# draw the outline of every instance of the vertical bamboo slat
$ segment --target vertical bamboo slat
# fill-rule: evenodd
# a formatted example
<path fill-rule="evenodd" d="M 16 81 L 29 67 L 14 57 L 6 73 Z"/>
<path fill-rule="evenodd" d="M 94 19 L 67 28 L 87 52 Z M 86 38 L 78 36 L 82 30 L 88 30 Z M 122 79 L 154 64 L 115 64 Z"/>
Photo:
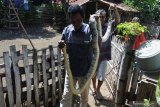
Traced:
<path fill-rule="evenodd" d="M 16 105 L 17 107 L 21 107 L 21 82 L 19 70 L 18 65 L 18 61 L 17 56 L 16 49 L 15 45 L 11 46 L 10 45 L 11 59 L 12 57 L 13 69 L 15 78 L 15 82 L 16 94 Z"/>
<path fill-rule="evenodd" d="M 56 102 L 56 82 L 55 69 L 55 65 L 54 58 L 55 60 L 54 55 L 53 47 L 51 46 L 49 46 L 50 56 L 51 65 L 52 77 L 52 106 L 55 106 Z"/>
<path fill-rule="evenodd" d="M 125 48 L 125 53 L 123 55 L 121 65 L 119 72 L 119 78 L 117 86 L 117 90 L 115 102 L 115 104 L 116 102 L 115 107 L 122 107 L 120 106 L 125 105 L 125 100 L 126 98 L 125 93 L 126 95 L 125 91 L 126 89 L 127 77 L 128 71 L 131 65 L 132 56 L 129 55 L 129 53 L 132 53 L 132 47 L 133 43 L 131 41 L 129 44 L 128 42 L 126 49 Z"/>
<path fill-rule="evenodd" d="M 35 97 L 36 103 L 36 107 L 40 107 L 40 103 L 39 94 L 39 77 L 38 79 L 39 74 L 37 68 L 38 68 L 38 64 L 37 53 L 35 49 L 33 51 L 33 59 L 34 73 L 34 83 Z"/>
<path fill-rule="evenodd" d="M 31 105 L 31 84 L 30 71 L 29 67 L 28 54 L 27 46 L 25 45 L 22 46 L 23 60 L 24 66 L 26 78 L 27 86 L 26 85 L 27 89 L 27 107 L 30 107 Z"/>
<path fill-rule="evenodd" d="M 42 52 L 42 61 L 43 75 L 44 89 L 44 103 L 45 107 L 48 107 L 48 90 L 47 86 L 48 88 L 48 83 L 46 69 L 46 49 L 43 49 Z"/>
<path fill-rule="evenodd" d="M 1 107 L 5 107 L 4 99 L 3 88 L 2 83 L 2 79 L 0 75 L 0 103 Z"/>
<path fill-rule="evenodd" d="M 8 97 L 9 103 L 9 107 L 14 107 L 14 102 L 13 93 L 13 89 L 11 75 L 11 71 L 10 67 L 11 69 L 10 63 L 9 52 L 5 52 L 3 53 L 5 68 L 6 75 L 6 79 L 7 85 L 6 83 L 7 87 Z"/>
<path fill-rule="evenodd" d="M 130 98 L 131 100 L 135 100 L 134 97 L 134 93 L 135 95 L 138 83 L 139 73 L 135 68 L 133 71 L 132 81 L 131 82 L 130 94 Z"/>

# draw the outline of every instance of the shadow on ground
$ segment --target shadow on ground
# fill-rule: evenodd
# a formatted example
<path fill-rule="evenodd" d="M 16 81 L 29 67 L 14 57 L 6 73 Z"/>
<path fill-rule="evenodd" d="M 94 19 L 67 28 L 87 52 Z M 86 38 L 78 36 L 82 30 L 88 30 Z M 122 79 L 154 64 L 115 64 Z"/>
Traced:
<path fill-rule="evenodd" d="M 29 24 L 24 26 L 30 38 L 33 39 L 47 38 L 51 38 L 56 36 L 57 32 L 55 29 L 55 27 L 53 28 L 54 27 L 50 24 Z M 0 29 L 0 40 L 11 40 L 19 38 L 25 38 L 25 34 L 23 30 L 22 29 L 16 30 L 10 30 L 3 28 L 4 29 Z"/>
<path fill-rule="evenodd" d="M 96 101 L 92 103 L 95 103 L 95 105 L 96 107 L 114 107 L 114 104 L 113 101 L 105 99 L 104 100 L 96 100 L 96 99 L 94 99 Z M 80 97 L 79 96 L 73 96 L 73 102 L 72 102 L 72 107 L 79 107 L 80 106 Z M 90 106 L 88 103 L 87 107 L 92 107 L 92 106 Z M 94 104 L 93 104 L 94 105 Z"/>

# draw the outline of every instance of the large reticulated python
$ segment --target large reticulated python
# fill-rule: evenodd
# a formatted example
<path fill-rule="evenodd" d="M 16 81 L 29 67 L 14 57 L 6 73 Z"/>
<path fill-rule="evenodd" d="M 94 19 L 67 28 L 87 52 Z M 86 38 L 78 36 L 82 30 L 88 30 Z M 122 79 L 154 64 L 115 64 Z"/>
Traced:
<path fill-rule="evenodd" d="M 99 17 L 97 22 L 95 18 L 95 15 L 91 15 L 89 21 L 90 30 L 92 35 L 92 40 L 93 54 L 94 58 L 93 56 L 92 60 L 89 70 L 87 74 L 87 78 L 88 78 L 83 86 L 78 88 L 79 89 L 76 89 L 73 82 L 73 78 L 71 70 L 69 65 L 67 52 L 66 51 L 66 46 L 64 46 L 64 48 L 62 50 L 64 58 L 64 60 L 66 68 L 69 78 L 69 82 L 70 88 L 72 93 L 76 95 L 81 94 L 89 84 L 91 79 L 92 79 L 95 74 L 97 67 L 99 58 L 100 50 L 99 52 L 98 40 L 98 36 L 101 36 L 102 37 L 102 43 L 103 42 L 105 42 L 110 34 L 111 32 L 111 23 L 108 23 L 109 30 L 108 28 L 105 34 L 105 36 L 100 35 L 100 34 L 102 31 L 100 19 Z"/>
<path fill-rule="evenodd" d="M 107 29 L 105 34 L 103 37 L 102 32 L 102 27 L 101 20 L 99 17 L 97 21 L 97 26 L 98 34 L 101 38 L 102 39 L 102 43 L 104 43 L 108 40 L 109 36 L 111 36 L 112 25 L 113 21 L 113 15 L 110 9 L 109 12 L 109 17 L 107 25 Z"/>

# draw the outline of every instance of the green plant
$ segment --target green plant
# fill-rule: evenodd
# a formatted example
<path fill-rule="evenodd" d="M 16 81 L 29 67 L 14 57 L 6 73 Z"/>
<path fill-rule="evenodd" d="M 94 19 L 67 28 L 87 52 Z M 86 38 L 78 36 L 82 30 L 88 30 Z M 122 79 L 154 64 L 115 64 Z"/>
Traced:
<path fill-rule="evenodd" d="M 34 6 L 29 4 L 29 10 L 26 12 L 25 12 L 23 7 L 22 6 L 19 10 L 19 15 L 22 21 L 25 22 L 30 22 L 30 20 L 35 20 L 37 17 L 38 12 L 36 11 L 37 9 L 36 8 L 40 6 Z"/>
<path fill-rule="evenodd" d="M 2 0 L 0 0 L 0 6 L 2 6 Z"/>
<path fill-rule="evenodd" d="M 2 26 L 6 25 L 7 16 L 8 10 L 7 12 L 7 7 L 4 6 L 2 0 L 0 0 L 0 27 L 4 27 Z"/>
<path fill-rule="evenodd" d="M 52 4 L 54 9 L 56 9 L 56 11 L 61 12 L 59 11 L 63 11 L 64 7 L 65 6 L 61 3 L 59 4 Z"/>
<path fill-rule="evenodd" d="M 150 99 L 148 100 L 149 99 L 144 99 L 144 105 L 143 103 L 144 107 L 150 107 L 151 106 Z"/>
<path fill-rule="evenodd" d="M 160 105 L 160 80 L 159 78 L 157 85 L 155 94 L 156 96 L 157 103 Z"/>
<path fill-rule="evenodd" d="M 157 104 L 160 106 L 160 78 L 157 83 L 155 95 L 156 97 Z M 151 106 L 150 99 L 148 100 L 149 99 L 144 99 L 144 107 L 150 107 Z"/>
<path fill-rule="evenodd" d="M 123 0 L 124 3 L 134 8 L 135 8 L 140 11 L 140 17 L 142 21 L 146 22 L 150 21 L 150 22 L 154 21 L 155 22 L 159 22 L 160 24 L 160 0 Z"/>
<path fill-rule="evenodd" d="M 145 31 L 148 29 L 146 27 L 139 24 L 139 23 L 125 22 L 126 23 L 121 23 L 117 26 L 118 30 L 118 34 L 117 36 L 118 38 L 122 38 L 122 39 L 126 37 L 124 36 L 127 36 L 131 39 L 136 37 L 136 36 L 140 35 L 140 33 Z"/>
<path fill-rule="evenodd" d="M 31 23 L 35 23 L 33 22 L 40 23 L 42 22 L 44 18 L 48 18 L 53 17 L 49 14 L 52 14 L 53 5 L 51 4 L 45 4 L 37 5 L 33 5 L 29 3 L 29 9 L 28 11 L 24 11 L 24 8 L 22 7 L 20 8 L 18 12 L 19 12 L 20 19 L 25 23 L 25 22 L 28 23 L 28 22 Z"/>
<path fill-rule="evenodd" d="M 56 7 L 57 11 L 63 11 L 64 6 L 62 5 L 64 4 L 58 4 Z"/>

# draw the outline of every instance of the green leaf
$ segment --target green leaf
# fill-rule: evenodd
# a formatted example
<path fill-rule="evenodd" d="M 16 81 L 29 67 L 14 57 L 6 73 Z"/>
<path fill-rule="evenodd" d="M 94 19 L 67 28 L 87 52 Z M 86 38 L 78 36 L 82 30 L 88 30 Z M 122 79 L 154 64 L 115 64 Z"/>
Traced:
<path fill-rule="evenodd" d="M 150 99 L 148 100 L 149 99 L 144 99 L 144 106 L 146 107 L 150 107 L 151 106 L 150 102 Z"/>
<path fill-rule="evenodd" d="M 151 22 L 155 22 L 153 21 L 158 22 L 160 22 L 160 16 L 159 16 L 160 12 L 160 7 L 159 3 L 160 5 L 160 0 L 122 0 L 124 4 L 129 5 L 131 7 L 136 9 L 140 11 L 140 17 L 141 21 L 146 23 L 147 22 L 148 24 L 149 20 Z M 157 12 L 159 13 L 159 14 L 154 14 Z"/>
<path fill-rule="evenodd" d="M 141 25 L 138 23 L 128 22 L 124 22 L 126 23 L 121 23 L 117 26 L 118 30 L 118 34 L 124 36 L 128 35 L 130 38 L 133 38 L 140 35 L 141 32 L 145 32 L 146 31 L 146 27 Z"/>

